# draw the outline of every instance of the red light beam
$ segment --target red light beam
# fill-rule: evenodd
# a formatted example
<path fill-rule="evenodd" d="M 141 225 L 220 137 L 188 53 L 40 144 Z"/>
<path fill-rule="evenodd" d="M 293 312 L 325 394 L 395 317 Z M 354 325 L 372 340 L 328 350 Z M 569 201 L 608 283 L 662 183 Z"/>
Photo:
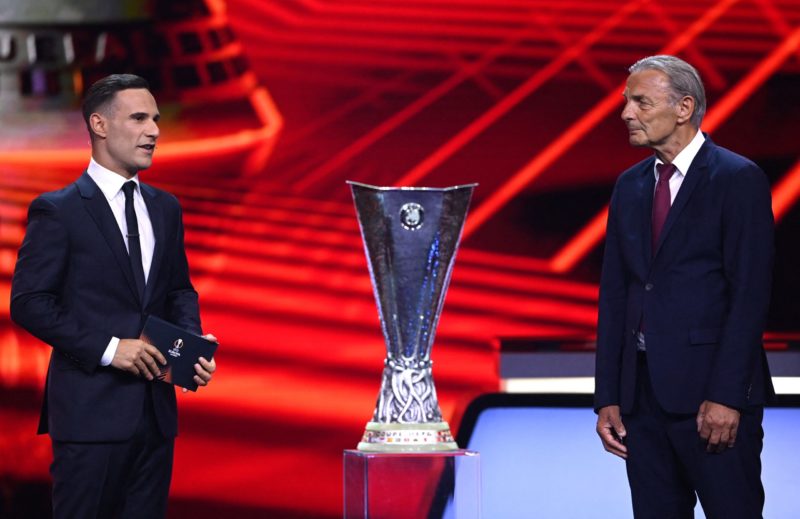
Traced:
<path fill-rule="evenodd" d="M 788 211 L 791 206 L 795 203 L 800 195 L 800 160 L 792 168 L 773 189 L 773 197 L 772 206 L 774 215 L 776 222 L 782 219 Z"/>
<path fill-rule="evenodd" d="M 545 148 L 480 205 L 468 219 L 463 232 L 464 239 L 472 234 L 510 200 L 540 175 L 611 112 L 622 100 L 620 94 L 624 87 L 624 83 L 611 92 L 602 100 Z M 676 54 L 686 47 L 700 34 L 725 13 L 737 0 L 722 0 L 716 4 L 686 30 L 656 54 Z"/>
<path fill-rule="evenodd" d="M 358 155 L 380 139 L 391 132 L 462 83 L 479 72 L 497 57 L 517 45 L 526 33 L 530 32 L 530 28 L 526 27 L 499 45 L 492 47 L 478 60 L 464 67 L 413 102 L 340 151 L 330 159 L 314 170 L 303 176 L 292 188 L 294 192 L 300 192 L 308 188 Z"/>
<path fill-rule="evenodd" d="M 647 0 L 630 2 L 596 27 L 574 45 L 566 48 L 553 60 L 490 109 L 459 132 L 399 179 L 397 185 L 413 185 L 453 155 L 545 83 L 554 77 L 568 65 L 583 55 L 587 49 L 620 24 L 627 17 L 647 2 Z M 477 221 L 474 213 L 467 222 L 464 234 L 465 239 L 469 234 L 470 222 Z"/>
<path fill-rule="evenodd" d="M 712 132 L 720 125 L 794 53 L 798 50 L 800 43 L 800 28 L 797 28 L 769 55 L 763 60 L 741 81 L 708 113 L 703 122 L 703 129 L 708 132 Z M 597 215 L 565 246 L 551 259 L 550 266 L 555 272 L 565 272 L 571 269 L 597 245 L 604 235 L 608 206 Z M 777 221 L 800 194 L 800 176 L 797 165 L 773 191 L 773 210 Z"/>

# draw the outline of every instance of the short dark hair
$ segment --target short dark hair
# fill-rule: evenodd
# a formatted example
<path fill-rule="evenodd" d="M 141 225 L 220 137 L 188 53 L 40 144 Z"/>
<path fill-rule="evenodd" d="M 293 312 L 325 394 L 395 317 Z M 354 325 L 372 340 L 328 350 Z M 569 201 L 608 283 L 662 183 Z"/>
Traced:
<path fill-rule="evenodd" d="M 91 137 L 92 133 L 89 122 L 90 116 L 112 100 L 115 94 L 120 91 L 130 89 L 145 89 L 149 90 L 149 83 L 143 78 L 139 76 L 131 74 L 112 74 L 101 79 L 92 84 L 85 94 L 82 105 L 82 114 Z"/>

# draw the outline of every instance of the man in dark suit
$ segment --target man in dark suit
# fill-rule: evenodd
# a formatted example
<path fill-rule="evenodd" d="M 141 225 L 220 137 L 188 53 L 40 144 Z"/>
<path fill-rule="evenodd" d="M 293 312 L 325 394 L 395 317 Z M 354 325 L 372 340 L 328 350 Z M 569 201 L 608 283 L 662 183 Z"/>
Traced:
<path fill-rule="evenodd" d="M 51 434 L 54 457 L 52 466 L 54 518 L 164 517 L 171 475 L 174 439 L 177 433 L 177 413 L 174 387 L 156 380 L 165 359 L 155 347 L 138 339 L 147 315 L 155 315 L 197 334 L 201 333 L 197 295 L 190 281 L 184 246 L 181 210 L 176 197 L 138 181 L 138 172 L 150 166 L 158 136 L 159 111 L 146 81 L 134 75 L 111 75 L 90 86 L 82 109 L 92 144 L 92 158 L 86 172 L 73 183 L 60 190 L 39 196 L 30 205 L 26 232 L 12 280 L 11 315 L 14 321 L 53 348 L 47 378 L 39 432 Z M 197 384 L 206 386 L 216 368 L 214 360 L 201 359 L 195 367 Z"/>
<path fill-rule="evenodd" d="M 597 429 L 606 450 L 625 459 L 636 518 L 691 518 L 698 496 L 708 519 L 761 518 L 765 494 L 760 478 L 763 404 L 774 394 L 762 344 L 770 293 L 773 252 L 773 221 L 769 183 L 762 170 L 751 161 L 716 145 L 699 130 L 706 104 L 702 81 L 693 66 L 673 56 L 650 56 L 631 66 L 622 114 L 632 145 L 649 147 L 656 153 L 620 175 L 610 205 L 600 289 L 595 401 L 598 416 Z"/>

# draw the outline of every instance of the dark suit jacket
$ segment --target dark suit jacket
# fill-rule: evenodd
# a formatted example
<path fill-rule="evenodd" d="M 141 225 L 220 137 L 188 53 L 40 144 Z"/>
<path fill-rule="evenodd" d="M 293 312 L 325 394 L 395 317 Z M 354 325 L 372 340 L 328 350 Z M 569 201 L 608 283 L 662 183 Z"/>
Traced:
<path fill-rule="evenodd" d="M 150 382 L 113 368 L 98 365 L 111 337 L 139 338 L 146 315 L 153 314 L 196 333 L 201 333 L 197 295 L 190 282 L 184 247 L 182 215 L 178 201 L 173 195 L 140 183 L 155 235 L 154 255 L 143 301 L 139 298 L 123 238 L 106 199 L 92 179 L 85 172 L 77 181 L 61 190 L 41 195 L 30 205 L 26 234 L 20 250 L 12 282 L 11 315 L 14 321 L 53 348 L 47 378 L 39 433 L 49 432 L 54 440 L 80 442 L 125 440 L 132 436 L 141 416 L 148 385 L 152 385 L 153 404 L 161 431 L 167 438 L 177 435 L 177 414 L 174 387 L 161 382 Z"/>
<path fill-rule="evenodd" d="M 600 290 L 596 373 L 595 408 L 619 404 L 623 413 L 632 411 L 636 379 L 636 336 L 642 322 L 653 389 L 662 408 L 671 413 L 695 413 L 704 399 L 740 409 L 762 404 L 774 393 L 761 340 L 769 304 L 773 255 L 773 222 L 769 182 L 763 172 L 751 161 L 714 144 L 707 138 L 691 165 L 670 210 L 655 255 L 651 250 L 651 218 L 655 181 L 653 156 L 625 171 L 617 181 L 610 205 Z"/>

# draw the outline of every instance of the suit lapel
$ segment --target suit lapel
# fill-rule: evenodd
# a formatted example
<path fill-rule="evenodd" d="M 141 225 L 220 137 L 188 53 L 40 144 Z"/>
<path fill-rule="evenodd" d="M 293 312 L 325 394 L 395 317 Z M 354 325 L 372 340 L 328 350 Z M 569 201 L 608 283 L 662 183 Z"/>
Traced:
<path fill-rule="evenodd" d="M 78 188 L 87 210 L 96 224 L 101 234 L 110 248 L 135 298 L 139 300 L 138 292 L 133 274 L 129 256 L 119 227 L 106 198 L 88 174 L 84 173 L 75 183 Z"/>
<path fill-rule="evenodd" d="M 161 205 L 158 202 L 158 192 L 150 186 L 140 182 L 140 187 L 143 198 L 147 207 L 148 213 L 152 226 L 155 240 L 153 256 L 148 276 L 148 281 L 145 288 L 144 302 L 145 306 L 149 301 L 153 290 L 153 286 L 157 278 L 163 258 L 164 248 L 164 222 Z"/>
<path fill-rule="evenodd" d="M 659 252 L 663 244 L 674 224 L 681 214 L 696 187 L 705 176 L 707 167 L 708 155 L 713 144 L 707 136 L 706 140 L 698 152 L 691 164 L 682 183 L 677 195 L 670 209 L 660 235 L 658 244 L 654 256 Z"/>
<path fill-rule="evenodd" d="M 655 186 L 654 168 L 655 158 L 645 163 L 644 170 L 639 179 L 639 194 L 641 209 L 641 218 L 642 232 L 638 235 L 643 236 L 642 245 L 642 254 L 646 265 L 649 265 L 652 259 L 652 215 L 653 197 Z"/>

